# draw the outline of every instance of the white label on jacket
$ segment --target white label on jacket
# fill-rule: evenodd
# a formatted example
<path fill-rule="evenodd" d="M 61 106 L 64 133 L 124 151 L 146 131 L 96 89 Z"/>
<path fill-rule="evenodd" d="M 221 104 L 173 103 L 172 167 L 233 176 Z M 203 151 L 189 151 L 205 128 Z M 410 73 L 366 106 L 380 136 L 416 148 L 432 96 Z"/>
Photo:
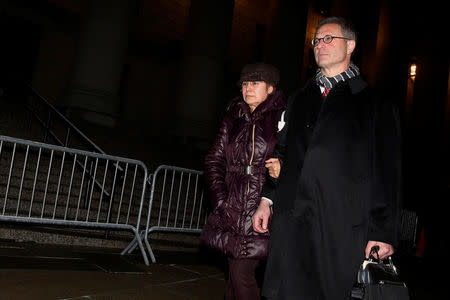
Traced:
<path fill-rule="evenodd" d="M 284 128 L 285 124 L 284 117 L 285 111 L 283 111 L 281 115 L 280 119 L 278 123 L 278 131 L 280 131 Z"/>

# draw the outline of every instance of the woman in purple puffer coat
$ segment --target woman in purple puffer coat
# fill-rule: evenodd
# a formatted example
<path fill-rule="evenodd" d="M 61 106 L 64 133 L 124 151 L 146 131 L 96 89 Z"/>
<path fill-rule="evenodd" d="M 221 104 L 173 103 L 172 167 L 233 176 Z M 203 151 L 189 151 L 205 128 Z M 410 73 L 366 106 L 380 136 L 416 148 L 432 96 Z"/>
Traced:
<path fill-rule="evenodd" d="M 252 225 L 252 216 L 259 205 L 261 189 L 266 179 L 267 168 L 271 168 L 271 161 L 267 162 L 272 156 L 274 148 L 277 142 L 277 134 L 280 117 L 286 106 L 285 99 L 281 91 L 275 91 L 279 80 L 279 72 L 275 67 L 262 63 L 248 64 L 243 68 L 239 82 L 243 95 L 233 100 L 229 106 L 213 145 L 205 160 L 205 173 L 212 209 L 202 234 L 202 240 L 205 245 L 223 252 L 228 258 L 229 276 L 226 288 L 225 299 L 243 299 L 247 300 L 260 299 L 259 287 L 256 280 L 255 271 L 260 261 L 266 259 L 269 236 L 254 231 Z"/>

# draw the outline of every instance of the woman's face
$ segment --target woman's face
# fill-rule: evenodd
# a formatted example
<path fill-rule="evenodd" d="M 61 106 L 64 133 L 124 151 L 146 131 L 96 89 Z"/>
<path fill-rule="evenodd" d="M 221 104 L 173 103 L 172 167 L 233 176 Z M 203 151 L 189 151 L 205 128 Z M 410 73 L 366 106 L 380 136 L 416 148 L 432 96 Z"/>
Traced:
<path fill-rule="evenodd" d="M 268 95 L 272 93 L 274 90 L 273 86 L 268 84 L 263 81 L 244 81 L 241 86 L 243 99 L 249 106 L 252 113 L 256 107 L 267 99 Z"/>

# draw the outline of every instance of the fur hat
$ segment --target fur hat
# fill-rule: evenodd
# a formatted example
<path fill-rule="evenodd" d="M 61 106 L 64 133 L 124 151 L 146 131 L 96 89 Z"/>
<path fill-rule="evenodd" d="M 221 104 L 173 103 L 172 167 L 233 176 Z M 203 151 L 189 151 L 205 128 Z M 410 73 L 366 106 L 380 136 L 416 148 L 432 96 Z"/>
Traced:
<path fill-rule="evenodd" d="M 275 87 L 279 84 L 280 78 L 279 70 L 272 65 L 264 63 L 256 63 L 250 64 L 245 65 L 241 72 L 239 81 L 237 85 L 241 85 L 245 81 L 263 81 L 274 86 Z"/>

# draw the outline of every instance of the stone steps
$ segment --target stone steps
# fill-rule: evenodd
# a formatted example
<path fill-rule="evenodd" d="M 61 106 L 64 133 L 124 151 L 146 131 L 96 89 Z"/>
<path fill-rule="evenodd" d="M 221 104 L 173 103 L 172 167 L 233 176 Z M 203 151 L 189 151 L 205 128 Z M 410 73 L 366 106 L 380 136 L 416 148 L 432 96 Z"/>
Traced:
<path fill-rule="evenodd" d="M 0 158 L 0 214 L 11 216 L 26 216 L 74 220 L 84 220 L 106 222 L 109 198 L 103 194 L 101 210 L 99 207 L 99 201 L 101 194 L 98 188 L 92 189 L 92 185 L 88 187 L 86 174 L 82 185 L 82 172 L 80 167 L 76 166 L 72 177 L 73 160 L 67 155 L 64 160 L 65 164 L 61 174 L 62 155 L 53 154 L 51 168 L 49 173 L 50 153 L 46 151 L 41 151 L 39 166 L 36 172 L 37 162 L 39 151 L 29 149 L 25 171 L 23 172 L 26 151 L 25 147 L 17 146 L 15 150 L 13 167 L 10 173 L 13 147 L 3 145 Z M 133 238 L 132 232 L 110 231 L 106 234 L 104 229 L 91 229 L 29 224 L 22 224 L 0 223 L 0 238 L 33 241 L 39 243 L 53 243 L 63 245 L 82 245 L 124 248 Z M 175 181 L 174 194 L 169 213 L 168 190 L 165 191 L 164 202 L 155 201 L 152 206 L 151 224 L 155 225 L 161 210 L 162 214 L 162 224 L 182 224 L 183 213 L 189 217 L 192 213 L 191 207 L 187 205 L 185 213 L 183 199 L 176 199 L 177 184 Z M 197 247 L 199 242 L 198 235 L 178 233 L 153 233 L 150 237 L 153 248 L 159 248 L 156 244 L 166 247 Z M 147 186 L 141 224 L 141 229 L 145 228 L 147 217 L 150 188 Z M 137 220 L 139 204 L 133 203 L 130 213 L 125 216 L 131 220 Z M 96 180 L 103 185 L 104 165 L 97 167 Z M 128 207 L 127 197 L 130 193 L 130 189 L 124 189 L 122 207 Z M 162 199 L 162 187 L 158 186 L 154 193 L 154 199 Z M 120 199 L 122 191 L 116 188 L 114 192 L 114 199 Z M 112 179 L 107 177 L 104 186 L 112 189 Z M 86 195 L 92 194 L 92 203 L 85 203 Z M 175 222 L 177 200 L 180 208 L 179 214 Z M 133 192 L 139 194 L 142 187 L 137 185 Z M 123 214 L 117 221 L 126 222 Z M 116 201 L 112 210 L 117 211 L 118 204 Z M 120 183 L 121 178 L 115 181 Z"/>

